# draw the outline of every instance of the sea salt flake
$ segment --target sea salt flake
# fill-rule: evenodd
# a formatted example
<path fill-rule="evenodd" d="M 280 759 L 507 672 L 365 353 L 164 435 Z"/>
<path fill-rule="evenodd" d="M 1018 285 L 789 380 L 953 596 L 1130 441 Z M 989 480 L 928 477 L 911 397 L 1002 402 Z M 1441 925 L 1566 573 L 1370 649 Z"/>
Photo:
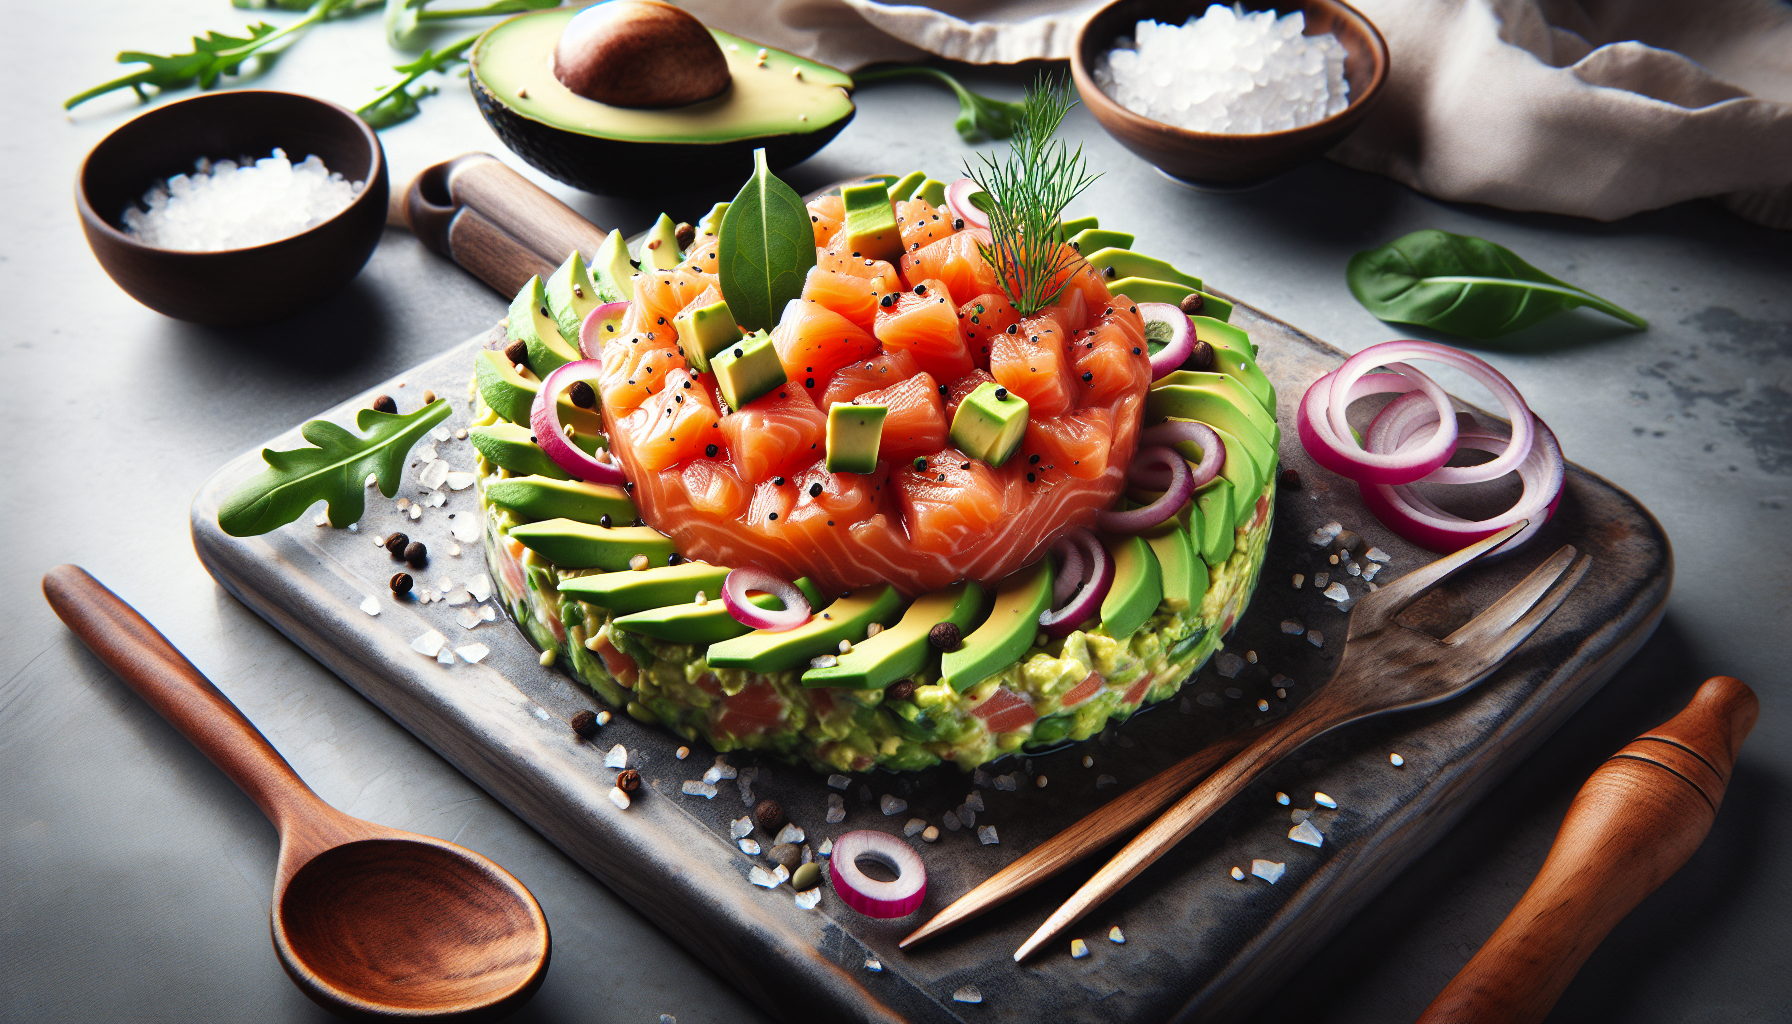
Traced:
<path fill-rule="evenodd" d="M 1089 954 L 1089 950 L 1084 940 L 1080 938 L 1073 938 L 1070 945 L 1072 958 L 1079 959 L 1086 958 Z"/>
<path fill-rule="evenodd" d="M 1342 602 L 1348 600 L 1351 596 L 1347 587 L 1343 583 L 1334 582 L 1329 585 L 1324 592 L 1324 596 L 1336 602 Z"/>
<path fill-rule="evenodd" d="M 444 491 L 437 489 L 429 493 L 424 503 L 429 507 L 442 507 L 446 502 L 447 498 Z"/>
<path fill-rule="evenodd" d="M 455 540 L 465 543 L 470 543 L 480 539 L 482 530 L 480 523 L 475 517 L 468 515 L 458 517 L 450 524 L 450 533 Z"/>
<path fill-rule="evenodd" d="M 447 666 L 452 666 L 455 662 L 455 657 L 452 651 L 448 647 L 444 647 L 435 655 L 435 660 L 440 664 Z"/>
<path fill-rule="evenodd" d="M 795 904 L 802 909 L 813 910 L 819 905 L 821 898 L 821 887 L 817 886 L 806 891 L 795 894 L 794 899 Z"/>
<path fill-rule="evenodd" d="M 476 473 L 461 471 L 451 471 L 446 474 L 444 481 L 449 490 L 460 491 L 472 486 L 478 478 Z"/>
<path fill-rule="evenodd" d="M 851 781 L 849 777 L 836 773 L 829 776 L 827 780 L 827 785 L 835 789 L 843 791 L 849 789 L 851 785 Z"/>
<path fill-rule="evenodd" d="M 488 576 L 481 574 L 466 583 L 466 589 L 475 601 L 483 602 L 489 599 L 492 593 L 491 582 Z"/>
<path fill-rule="evenodd" d="M 419 485 L 426 490 L 435 490 L 443 485 L 451 468 L 446 461 L 431 457 L 423 466 L 418 475 Z"/>
<path fill-rule="evenodd" d="M 761 848 L 758 842 L 750 838 L 742 838 L 738 840 L 738 847 L 745 853 L 751 856 L 758 856 L 761 852 Z"/>
<path fill-rule="evenodd" d="M 1222 705 L 1223 701 L 1219 694 L 1212 692 L 1204 692 L 1196 696 L 1195 700 L 1198 704 L 1208 707 L 1218 707 Z"/>
<path fill-rule="evenodd" d="M 780 863 L 774 867 L 772 873 L 780 885 L 789 879 L 790 875 L 789 869 Z"/>
<path fill-rule="evenodd" d="M 373 596 L 367 596 L 361 603 L 359 607 L 365 613 L 371 616 L 376 616 L 380 614 L 380 607 L 378 599 Z"/>
<path fill-rule="evenodd" d="M 617 743 L 606 753 L 604 765 L 609 768 L 622 769 L 627 767 L 628 753 L 624 745 Z"/>
<path fill-rule="evenodd" d="M 1290 619 L 1282 621 L 1280 625 L 1281 630 L 1284 634 L 1295 635 L 1300 635 L 1305 632 L 1305 627 L 1300 622 Z"/>
<path fill-rule="evenodd" d="M 705 772 L 702 778 L 704 782 L 712 784 L 721 780 L 722 776 L 719 767 L 712 767 Z"/>
<path fill-rule="evenodd" d="M 829 794 L 828 809 L 826 813 L 826 820 L 828 824 L 837 824 L 845 819 L 845 811 L 843 801 L 839 794 Z"/>
<path fill-rule="evenodd" d="M 977 812 L 967 805 L 960 805 L 956 810 L 960 823 L 967 828 L 974 828 L 976 823 L 976 818 Z"/>
<path fill-rule="evenodd" d="M 943 814 L 942 819 L 942 823 L 948 831 L 957 831 L 962 827 L 956 811 L 950 810 Z"/>
<path fill-rule="evenodd" d="M 415 521 L 420 519 L 423 511 L 423 506 L 419 504 L 412 504 L 408 511 L 408 516 L 411 520 Z"/>
<path fill-rule="evenodd" d="M 830 857 L 833 849 L 831 838 L 824 839 L 817 851 L 820 856 L 825 857 Z"/>
<path fill-rule="evenodd" d="M 999 844 L 999 837 L 996 828 L 990 825 L 986 825 L 978 829 L 978 837 L 980 842 L 984 845 L 995 845 Z"/>
<path fill-rule="evenodd" d="M 457 623 L 465 629 L 472 629 L 477 627 L 482 621 L 476 611 L 471 607 L 462 607 L 456 617 Z"/>
<path fill-rule="evenodd" d="M 1372 562 L 1379 563 L 1386 563 L 1392 560 L 1389 554 L 1378 547 L 1371 546 L 1363 557 Z"/>
<path fill-rule="evenodd" d="M 892 794 L 884 794 L 880 801 L 880 808 L 885 816 L 893 816 L 907 810 L 907 801 Z"/>
<path fill-rule="evenodd" d="M 1288 838 L 1296 842 L 1312 846 L 1317 848 L 1323 845 L 1323 836 L 1313 825 L 1310 821 L 1302 821 L 1288 832 Z"/>
<path fill-rule="evenodd" d="M 329 515 L 324 512 L 320 512 L 313 520 L 314 525 L 321 528 L 330 525 Z"/>
<path fill-rule="evenodd" d="M 618 787 L 612 787 L 609 793 L 609 798 L 614 805 L 621 809 L 625 810 L 629 808 L 631 804 L 631 799 L 627 793 Z"/>
<path fill-rule="evenodd" d="M 1324 634 L 1316 630 L 1308 630 L 1305 636 L 1308 642 L 1315 647 L 1322 647 L 1324 643 Z"/>
<path fill-rule="evenodd" d="M 781 883 L 774 873 L 761 866 L 755 865 L 749 870 L 748 879 L 754 885 L 769 889 L 777 888 Z"/>
<path fill-rule="evenodd" d="M 979 989 L 973 985 L 966 985 L 953 992 L 953 998 L 957 1003 L 980 1004 L 983 998 Z"/>
<path fill-rule="evenodd" d="M 973 811 L 979 812 L 987 810 L 980 790 L 974 790 L 965 797 L 963 802 L 963 806 Z"/>
<path fill-rule="evenodd" d="M 445 427 L 438 426 L 429 433 L 431 437 L 435 442 L 439 443 L 448 441 L 452 435 L 449 430 Z"/>
<path fill-rule="evenodd" d="M 994 788 L 1000 791 L 1005 791 L 1009 792 L 1017 790 L 1016 784 L 1014 780 L 1010 775 L 1005 774 L 996 776 L 993 781 Z"/>
<path fill-rule="evenodd" d="M 1108 935 L 1109 940 L 1116 944 L 1124 944 L 1126 941 L 1124 934 L 1119 926 L 1113 926 Z"/>
<path fill-rule="evenodd" d="M 753 820 L 750 815 L 732 821 L 730 825 L 730 837 L 736 840 L 743 838 L 751 834 L 754 828 Z"/>
<path fill-rule="evenodd" d="M 1319 805 L 1330 809 L 1334 809 L 1338 806 L 1335 800 L 1328 795 L 1322 792 L 1316 792 L 1314 796 L 1315 802 Z"/>
<path fill-rule="evenodd" d="M 874 956 L 869 956 L 865 957 L 864 966 L 866 970 L 875 973 L 881 973 L 883 970 L 883 964 Z"/>
<path fill-rule="evenodd" d="M 470 595 L 462 589 L 446 596 L 446 603 L 452 607 L 456 607 L 468 604 L 471 599 Z"/>
<path fill-rule="evenodd" d="M 1245 661 L 1235 654 L 1228 652 L 1223 652 L 1215 658 L 1216 669 L 1223 678 L 1234 678 L 1241 672 L 1245 665 Z"/>
<path fill-rule="evenodd" d="M 480 619 L 487 622 L 494 621 L 497 613 L 495 608 L 489 605 L 482 605 L 478 610 L 478 614 Z"/>
<path fill-rule="evenodd" d="M 1252 874 L 1273 885 L 1283 876 L 1285 869 L 1285 862 L 1275 862 L 1264 859 L 1254 859 L 1252 863 Z"/>
<path fill-rule="evenodd" d="M 906 837 L 911 837 L 923 831 L 928 827 L 926 822 L 922 819 L 918 818 L 912 818 L 904 824 L 903 833 Z"/>
<path fill-rule="evenodd" d="M 446 643 L 446 637 L 438 631 L 432 629 L 413 640 L 410 645 L 413 650 L 428 657 L 436 657 Z"/>
<path fill-rule="evenodd" d="M 738 775 L 737 769 L 726 761 L 723 756 L 718 756 L 713 769 L 718 773 L 718 778 L 722 780 L 729 780 L 736 779 Z"/>
<path fill-rule="evenodd" d="M 774 840 L 774 845 L 789 844 L 800 844 L 805 841 L 806 835 L 803 829 L 794 823 L 787 823 L 777 834 Z"/>
<path fill-rule="evenodd" d="M 1237 866 L 1233 866 L 1230 871 L 1231 877 L 1235 880 L 1242 881 L 1247 877 L 1244 871 Z"/>
<path fill-rule="evenodd" d="M 682 794 L 689 796 L 701 796 L 707 799 L 713 799 L 718 791 L 714 785 L 695 780 L 686 780 L 682 785 Z"/>
<path fill-rule="evenodd" d="M 488 646 L 481 643 L 475 643 L 455 648 L 455 652 L 463 659 L 470 663 L 477 663 L 485 658 L 491 652 Z"/>
<path fill-rule="evenodd" d="M 1313 584 L 1315 588 L 1323 590 L 1328 587 L 1330 580 L 1330 573 L 1318 573 L 1314 575 Z"/>

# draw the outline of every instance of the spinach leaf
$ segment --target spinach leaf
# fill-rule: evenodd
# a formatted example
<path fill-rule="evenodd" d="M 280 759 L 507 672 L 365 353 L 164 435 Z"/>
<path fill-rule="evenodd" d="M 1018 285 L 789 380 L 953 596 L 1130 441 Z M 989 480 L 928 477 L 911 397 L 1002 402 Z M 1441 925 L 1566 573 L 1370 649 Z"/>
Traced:
<path fill-rule="evenodd" d="M 1013 134 L 1024 108 L 1024 103 L 997 100 L 968 91 L 954 76 L 938 68 L 917 65 L 904 66 L 861 72 L 854 76 L 854 84 L 903 77 L 929 77 L 941 82 L 953 90 L 960 104 L 960 113 L 953 123 L 964 142 L 974 143 L 989 139 L 1007 138 Z"/>
<path fill-rule="evenodd" d="M 1647 321 L 1612 303 L 1536 269 L 1505 247 L 1483 239 L 1429 229 L 1414 232 L 1380 247 L 1355 254 L 1349 262 L 1346 276 L 1351 293 L 1374 315 L 1385 321 L 1418 325 L 1467 338 L 1490 339 L 1529 327 L 1559 312 L 1583 306 L 1594 308 L 1642 330 Z"/>
<path fill-rule="evenodd" d="M 800 297 L 808 271 L 816 265 L 816 251 L 810 219 L 799 194 L 769 172 L 763 148 L 754 151 L 755 172 L 723 214 L 718 240 L 718 274 L 721 292 L 737 322 L 749 331 L 768 330 L 775 326 L 786 303 Z"/>
<path fill-rule="evenodd" d="M 411 413 L 400 416 L 363 408 L 357 415 L 357 426 L 368 433 L 363 438 L 328 420 L 309 421 L 301 430 L 302 437 L 317 447 L 280 451 L 265 448 L 262 454 L 270 467 L 244 483 L 221 504 L 218 524 L 229 536 L 261 535 L 297 519 L 317 500 L 327 500 L 330 523 L 340 528 L 358 520 L 364 512 L 365 478 L 375 472 L 382 495 L 392 497 L 397 491 L 405 460 L 412 446 L 452 411 L 447 400 L 439 399 Z"/>

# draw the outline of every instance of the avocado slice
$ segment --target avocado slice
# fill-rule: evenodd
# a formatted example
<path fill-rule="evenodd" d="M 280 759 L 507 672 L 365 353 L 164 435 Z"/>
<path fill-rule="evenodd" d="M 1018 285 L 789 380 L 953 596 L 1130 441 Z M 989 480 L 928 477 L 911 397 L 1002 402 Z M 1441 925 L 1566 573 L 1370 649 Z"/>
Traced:
<path fill-rule="evenodd" d="M 646 555 L 649 565 L 664 565 L 675 549 L 672 539 L 649 527 L 602 528 L 563 517 L 515 526 L 509 535 L 555 565 L 567 569 L 597 568 L 614 571 L 630 568 L 630 560 L 637 555 Z"/>
<path fill-rule="evenodd" d="M 697 372 L 709 372 L 711 358 L 728 344 L 741 339 L 742 335 L 725 299 L 700 308 L 687 309 L 676 316 L 674 322 L 681 348 L 690 366 Z"/>
<path fill-rule="evenodd" d="M 1095 252 L 1105 248 L 1127 249 L 1133 244 L 1136 237 L 1128 233 L 1096 228 L 1089 228 L 1078 232 L 1067 240 L 1080 252 Z"/>
<path fill-rule="evenodd" d="M 1136 535 L 1121 536 L 1108 534 L 1100 538 L 1114 561 L 1114 580 L 1100 608 L 1101 627 L 1114 639 L 1128 637 L 1151 618 L 1164 596 L 1162 570 L 1154 553 L 1143 537 Z"/>
<path fill-rule="evenodd" d="M 886 406 L 835 402 L 830 407 L 827 418 L 825 468 L 828 473 L 843 472 L 866 474 L 874 472 L 877 464 L 882 429 L 888 410 Z"/>
<path fill-rule="evenodd" d="M 1206 313 L 1222 321 L 1228 320 L 1233 307 L 1231 302 L 1181 283 L 1134 277 L 1126 277 L 1115 280 L 1107 280 L 1106 284 L 1112 295 L 1125 295 L 1136 302 L 1162 302 L 1178 304 L 1191 293 L 1199 292 L 1204 298 L 1203 308 Z"/>
<path fill-rule="evenodd" d="M 903 254 L 902 242 L 888 188 L 880 180 L 847 186 L 842 190 L 845 218 L 843 248 L 857 257 L 897 262 Z"/>
<path fill-rule="evenodd" d="M 863 588 L 839 599 L 805 623 L 792 629 L 780 631 L 759 630 L 715 644 L 709 649 L 708 660 L 711 666 L 741 668 L 762 673 L 786 671 L 805 666 L 815 656 L 837 653 L 839 641 L 862 642 L 872 622 L 886 624 L 897 615 L 903 604 L 902 596 L 888 584 L 879 587 Z"/>
<path fill-rule="evenodd" d="M 1082 232 L 1099 229 L 1099 219 L 1094 216 L 1088 216 L 1067 221 L 1060 222 L 1057 229 L 1059 238 L 1067 240 Z"/>
<path fill-rule="evenodd" d="M 1279 430 L 1276 424 L 1236 379 L 1222 374 L 1185 372 L 1192 378 L 1206 378 L 1200 383 L 1180 383 L 1163 387 L 1155 387 L 1147 394 L 1147 416 L 1197 420 L 1224 428 L 1248 443 L 1261 461 L 1271 461 L 1279 446 Z"/>
<path fill-rule="evenodd" d="M 612 621 L 615 628 L 670 642 L 699 645 L 709 645 L 751 633 L 751 629 L 734 618 L 721 600 L 710 597 L 704 604 L 688 603 L 662 606 L 619 616 Z M 810 601 L 811 608 L 819 610 L 828 604 L 809 578 L 803 577 L 793 582 Z M 757 606 L 770 609 L 782 606 L 777 598 L 768 594 L 756 594 L 748 599 Z"/>
<path fill-rule="evenodd" d="M 555 75 L 553 55 L 562 32 L 580 7 L 570 6 L 523 14 L 495 25 L 483 34 L 470 52 L 469 84 L 482 114 L 506 145 L 544 173 L 577 188 L 602 194 L 628 195 L 711 186 L 716 181 L 744 181 L 753 171 L 752 149 L 763 146 L 774 173 L 808 158 L 839 133 L 854 115 L 851 77 L 828 66 L 711 28 L 710 33 L 722 49 L 731 75 L 731 87 L 715 98 L 675 108 L 633 109 L 600 103 L 572 93 Z"/>
<path fill-rule="evenodd" d="M 697 225 L 697 230 L 700 235 L 719 236 L 720 225 L 731 202 L 723 201 L 713 205 L 710 211 L 701 218 Z"/>
<path fill-rule="evenodd" d="M 1268 480 L 1268 463 L 1260 464 L 1249 448 L 1237 436 L 1219 427 L 1208 424 L 1226 446 L 1226 457 L 1219 474 L 1232 484 L 1232 508 L 1230 524 L 1234 528 L 1245 524 L 1254 512 L 1255 502 Z"/>
<path fill-rule="evenodd" d="M 917 598 L 898 623 L 855 645 L 849 653 L 839 656 L 835 666 L 808 669 L 801 678 L 805 687 L 843 687 L 859 689 L 879 689 L 922 670 L 934 656 L 928 638 L 932 628 L 949 621 L 963 633 L 982 610 L 984 598 L 983 588 L 975 582 L 964 582 Z"/>
<path fill-rule="evenodd" d="M 916 188 L 910 198 L 923 200 L 935 207 L 943 207 L 945 203 L 945 183 L 929 178 L 922 182 L 920 186 Z"/>
<path fill-rule="evenodd" d="M 562 469 L 536 444 L 528 427 L 512 423 L 505 422 L 469 428 L 468 439 L 487 461 L 518 476 L 546 477 L 556 480 L 570 480 L 571 476 Z M 594 454 L 601 445 L 601 437 L 594 433 L 578 433 L 575 428 L 574 443 L 589 454 Z M 631 511 L 627 515 L 632 519 L 636 514 Z"/>
<path fill-rule="evenodd" d="M 493 503 L 530 519 L 539 520 L 564 518 L 596 526 L 604 515 L 623 522 L 632 522 L 638 515 L 635 505 L 622 487 L 541 476 L 518 476 L 489 483 L 485 489 L 485 497 Z"/>
<path fill-rule="evenodd" d="M 1225 476 L 1218 476 L 1195 494 L 1194 503 L 1199 516 L 1199 534 L 1195 533 L 1197 523 L 1191 518 L 1190 533 L 1204 563 L 1211 567 L 1223 566 L 1229 559 L 1236 545 L 1236 536 L 1234 530 L 1233 485 Z"/>
<path fill-rule="evenodd" d="M 527 427 L 533 402 L 539 391 L 539 381 L 523 377 L 500 351 L 484 349 L 475 356 L 475 382 L 482 398 L 490 408 L 506 421 Z M 563 392 L 558 399 L 558 412 L 562 425 L 571 424 L 579 438 L 601 435 L 601 422 L 594 412 L 582 409 L 572 404 L 569 397 Z"/>
<path fill-rule="evenodd" d="M 622 301 L 632 301 L 634 295 L 633 280 L 636 270 L 629 253 L 625 239 L 620 231 L 611 231 L 600 246 L 590 266 L 590 270 L 599 289 L 619 296 Z"/>
<path fill-rule="evenodd" d="M 1276 396 L 1273 386 L 1259 368 L 1254 358 L 1232 350 L 1215 348 L 1215 367 L 1225 374 L 1239 381 L 1273 418 L 1276 413 Z"/>
<path fill-rule="evenodd" d="M 1124 248 L 1112 247 L 1085 254 L 1084 258 L 1106 278 L 1115 279 L 1141 278 L 1186 285 L 1190 290 L 1198 290 L 1203 286 L 1200 279 L 1179 270 L 1167 262 L 1143 255 Z"/>
<path fill-rule="evenodd" d="M 1039 616 L 1050 607 L 1054 573 L 1050 559 L 1041 560 L 1006 577 L 999 586 L 989 615 L 975 631 L 964 637 L 958 650 L 946 652 L 941 657 L 941 681 L 961 693 L 1019 659 L 1032 644 L 1039 631 Z"/>
<path fill-rule="evenodd" d="M 533 276 L 523 287 L 512 302 L 507 315 L 507 335 L 513 340 L 522 340 L 527 347 L 530 369 L 543 379 L 561 365 L 583 358 L 574 344 L 569 344 L 561 333 L 559 325 L 550 312 L 544 284 L 540 276 Z"/>
<path fill-rule="evenodd" d="M 1188 532 L 1179 521 L 1173 520 L 1141 535 L 1151 549 L 1161 571 L 1162 601 L 1170 610 L 1180 612 L 1198 607 L 1207 587 L 1207 569 L 1197 554 Z"/>
<path fill-rule="evenodd" d="M 1025 435 L 1029 409 L 1027 401 L 995 383 L 986 381 L 978 386 L 963 399 L 953 418 L 949 431 L 950 442 L 961 451 L 994 467 L 1000 467 L 1018 448 Z"/>
<path fill-rule="evenodd" d="M 724 400 L 730 409 L 735 410 L 768 393 L 786 381 L 785 371 L 770 336 L 764 331 L 758 331 L 735 344 L 724 348 L 709 360 Z"/>
<path fill-rule="evenodd" d="M 544 282 L 549 311 L 559 329 L 561 336 L 574 351 L 578 351 L 580 330 L 587 315 L 594 309 L 607 302 L 620 300 L 620 296 L 602 294 L 602 290 L 592 279 L 580 254 L 576 251 Z"/>
<path fill-rule="evenodd" d="M 643 238 L 640 245 L 639 261 L 644 269 L 650 267 L 666 270 L 675 268 L 682 260 L 676 236 L 676 226 L 669 216 L 662 212 Z"/>
<path fill-rule="evenodd" d="M 700 591 L 718 604 L 721 586 L 732 569 L 700 562 L 685 562 L 677 565 L 663 565 L 640 571 L 628 570 L 583 576 L 562 581 L 558 588 L 561 593 L 610 610 L 619 615 L 693 602 Z"/>
<path fill-rule="evenodd" d="M 913 193 L 928 179 L 925 171 L 915 170 L 899 178 L 888 186 L 887 192 L 891 202 L 905 201 L 911 198 Z"/>
<path fill-rule="evenodd" d="M 1198 339 L 1207 342 L 1216 349 L 1228 349 L 1255 357 L 1258 353 L 1258 348 L 1244 329 L 1209 316 L 1196 315 L 1189 318 Z"/>

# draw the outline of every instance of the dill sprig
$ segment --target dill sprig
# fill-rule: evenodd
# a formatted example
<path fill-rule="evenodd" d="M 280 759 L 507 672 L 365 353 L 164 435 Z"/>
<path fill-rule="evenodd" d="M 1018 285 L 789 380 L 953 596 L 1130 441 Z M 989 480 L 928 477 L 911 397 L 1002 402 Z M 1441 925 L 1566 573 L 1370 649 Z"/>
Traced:
<path fill-rule="evenodd" d="M 1042 74 L 1025 95 L 1007 153 L 999 158 L 979 153 L 983 167 L 965 170 L 988 197 L 982 205 L 988 215 L 992 244 L 978 246 L 1015 308 L 1024 316 L 1056 302 L 1068 281 L 1070 268 L 1079 257 L 1059 239 L 1059 219 L 1064 208 L 1100 176 L 1087 173 L 1081 145 L 1073 151 L 1063 141 L 1052 138 L 1070 109 L 1077 104 L 1066 81 Z"/>

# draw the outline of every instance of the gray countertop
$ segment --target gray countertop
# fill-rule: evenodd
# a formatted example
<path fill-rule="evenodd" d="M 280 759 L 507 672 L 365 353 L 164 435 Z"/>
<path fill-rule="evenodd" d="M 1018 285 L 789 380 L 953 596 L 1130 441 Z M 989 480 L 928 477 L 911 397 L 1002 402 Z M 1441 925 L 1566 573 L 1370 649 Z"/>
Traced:
<path fill-rule="evenodd" d="M 250 16 L 217 0 L 106 3 L 7 5 L 0 49 L 0 435 L 11 456 L 0 498 L 0 595 L 0 1017 L 22 1020 L 299 1020 L 325 1017 L 288 982 L 270 951 L 267 917 L 276 839 L 255 806 L 73 639 L 40 599 L 39 577 L 55 563 L 79 562 L 146 615 L 232 698 L 325 799 L 357 816 L 463 843 L 504 864 L 538 895 L 558 940 L 545 986 L 517 1019 L 760 1020 L 746 999 L 379 711 L 216 586 L 191 553 L 186 510 L 199 483 L 235 454 L 479 331 L 502 315 L 506 301 L 394 229 L 347 291 L 294 321 L 227 332 L 173 322 L 136 304 L 107 279 L 82 243 L 70 188 L 79 158 L 137 108 L 126 92 L 63 116 L 61 99 L 117 72 L 105 57 L 121 49 L 179 48 L 195 29 L 238 29 Z M 1680 708 L 1707 675 L 1734 674 L 1757 689 L 1763 706 L 1712 834 L 1690 863 L 1619 926 L 1581 972 L 1551 1019 L 1780 1021 L 1792 1019 L 1792 859 L 1792 687 L 1792 235 L 1746 225 L 1711 203 L 1691 203 L 1610 225 L 1438 203 L 1391 182 L 1320 162 L 1244 195 L 1196 194 L 1164 180 L 1075 111 L 1066 125 L 1105 180 L 1071 209 L 1138 233 L 1138 248 L 1194 269 L 1214 285 L 1349 351 L 1404 333 L 1371 317 L 1347 293 L 1342 268 L 1349 254 L 1425 226 L 1483 236 L 1648 318 L 1645 333 L 1576 311 L 1477 351 L 1514 380 L 1575 461 L 1631 492 L 1659 518 L 1676 546 L 1678 579 L 1661 628 L 1639 655 L 1526 764 L 1342 932 L 1286 990 L 1269 995 L 1260 1020 L 1385 1021 L 1413 1018 L 1497 925 L 1539 866 L 1570 798 L 1604 757 Z M 859 117 L 818 156 L 786 176 L 801 191 L 853 173 L 923 167 L 946 175 L 970 155 L 950 129 L 952 99 L 930 86 L 881 84 L 859 94 Z M 319 28 L 256 82 L 354 104 L 391 76 L 375 17 Z M 396 188 L 429 163 L 470 150 L 504 152 L 456 79 L 413 121 L 384 133 Z M 580 196 L 524 170 L 603 226 L 642 230 L 660 206 Z M 711 191 L 663 200 L 673 217 L 691 219 L 737 186 L 719 181 Z M 973 73 L 996 94 L 1017 95 L 1020 73 Z"/>

